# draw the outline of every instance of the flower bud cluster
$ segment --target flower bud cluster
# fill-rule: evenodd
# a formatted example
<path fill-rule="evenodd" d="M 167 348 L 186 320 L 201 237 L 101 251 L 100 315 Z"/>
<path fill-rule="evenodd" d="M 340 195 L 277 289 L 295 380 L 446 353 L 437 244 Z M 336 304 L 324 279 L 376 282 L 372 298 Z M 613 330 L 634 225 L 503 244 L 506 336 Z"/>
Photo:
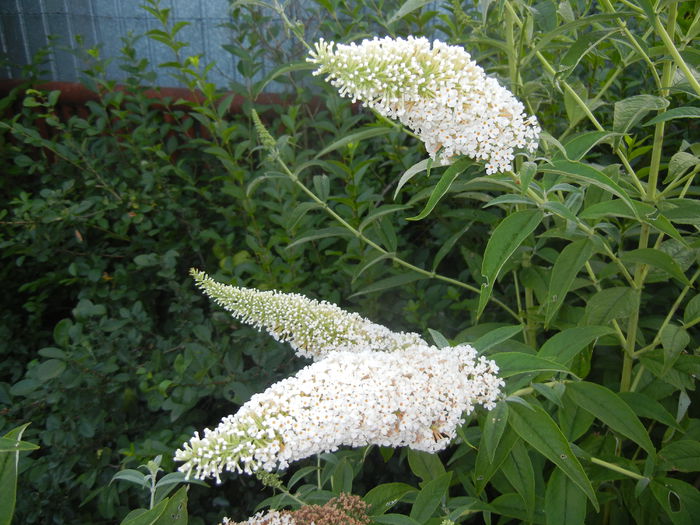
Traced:
<path fill-rule="evenodd" d="M 425 38 L 376 38 L 356 44 L 343 45 L 321 39 L 315 46 L 308 61 L 317 65 L 314 75 L 326 75 L 326 80 L 339 89 L 340 94 L 362 102 L 382 115 L 399 120 L 422 139 L 432 159 L 440 152 L 441 159 L 449 161 L 453 156 L 464 155 L 485 162 L 487 174 L 511 170 L 515 149 L 533 152 L 537 149 L 540 128 L 535 117 L 525 115 L 523 104 L 493 78 L 489 78 L 464 49 L 435 40 L 432 44 Z"/>
<path fill-rule="evenodd" d="M 394 332 L 381 325 L 373 323 L 357 314 L 347 312 L 329 302 L 310 299 L 299 294 L 287 294 L 276 291 L 263 291 L 226 285 L 216 282 L 204 273 L 193 269 L 191 273 L 199 287 L 218 304 L 228 311 L 237 319 L 258 329 L 266 331 L 278 341 L 289 342 L 298 355 L 320 360 L 330 352 L 337 351 L 359 352 L 368 350 L 389 351 L 417 344 L 426 344 L 418 334 L 412 333 Z"/>
<path fill-rule="evenodd" d="M 328 353 L 325 358 L 304 368 L 294 376 L 274 384 L 262 393 L 256 394 L 234 415 L 225 417 L 214 430 L 205 429 L 202 437 L 198 433 L 176 453 L 175 459 L 184 462 L 180 470 L 199 479 L 214 477 L 219 481 L 222 470 L 252 473 L 261 470 L 285 469 L 290 463 L 319 453 L 335 451 L 341 446 L 359 447 L 369 445 L 397 447 L 406 446 L 418 450 L 434 452 L 445 448 L 454 437 L 464 415 L 472 412 L 476 403 L 491 409 L 504 383 L 498 377 L 496 364 L 478 355 L 472 347 L 465 345 L 440 349 L 423 344 L 388 352 L 364 350 L 355 352 L 339 351 Z"/>
<path fill-rule="evenodd" d="M 296 510 L 259 512 L 244 522 L 236 523 L 226 517 L 220 525 L 368 525 L 371 521 L 368 515 L 370 508 L 359 496 L 347 494 L 342 495 L 332 498 L 323 505 L 305 505 Z"/>

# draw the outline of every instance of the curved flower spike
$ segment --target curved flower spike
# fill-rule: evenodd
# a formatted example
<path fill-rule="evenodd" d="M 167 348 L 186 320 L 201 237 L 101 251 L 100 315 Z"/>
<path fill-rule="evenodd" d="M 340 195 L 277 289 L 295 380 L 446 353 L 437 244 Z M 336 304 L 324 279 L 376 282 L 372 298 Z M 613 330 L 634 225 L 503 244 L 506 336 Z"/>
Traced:
<path fill-rule="evenodd" d="M 326 80 L 339 89 L 340 94 L 362 102 L 382 115 L 399 120 L 423 140 L 432 159 L 441 151 L 441 158 L 449 160 L 456 155 L 465 155 L 476 160 L 486 161 L 486 174 L 511 170 L 516 147 L 533 153 L 537 148 L 540 129 L 535 116 L 526 117 L 523 104 L 493 78 L 489 78 L 462 47 L 448 45 L 435 39 L 432 44 L 425 38 L 386 38 L 376 38 L 346 45 L 319 40 L 307 61 L 317 65 L 314 75 L 326 74 Z"/>
<path fill-rule="evenodd" d="M 332 351 L 345 351 L 358 352 L 367 350 L 392 351 L 416 344 L 427 344 L 415 333 L 394 332 L 381 325 L 373 323 L 357 314 L 347 312 L 329 302 L 310 299 L 299 294 L 289 294 L 276 291 L 263 291 L 226 285 L 216 282 L 203 272 L 192 269 L 190 272 L 199 287 L 218 304 L 230 312 L 236 318 L 259 329 L 266 331 L 278 341 L 289 342 L 298 355 L 319 360 Z"/>
<path fill-rule="evenodd" d="M 392 447 L 407 446 L 417 450 L 433 452 L 445 448 L 455 436 L 464 414 L 470 414 L 477 403 L 492 409 L 504 382 L 496 376 L 498 369 L 495 363 L 477 355 L 477 351 L 467 345 L 439 349 L 433 346 L 415 345 L 395 352 L 332 352 L 324 359 L 305 367 L 294 376 L 274 384 L 264 392 L 253 396 L 235 415 L 225 417 L 215 430 L 205 429 L 202 437 L 198 433 L 176 453 L 175 460 L 185 462 L 178 469 L 199 479 L 214 477 L 219 481 L 223 470 L 248 473 L 286 468 L 289 463 L 320 453 L 334 451 L 341 446 L 359 447 L 373 444 Z"/>

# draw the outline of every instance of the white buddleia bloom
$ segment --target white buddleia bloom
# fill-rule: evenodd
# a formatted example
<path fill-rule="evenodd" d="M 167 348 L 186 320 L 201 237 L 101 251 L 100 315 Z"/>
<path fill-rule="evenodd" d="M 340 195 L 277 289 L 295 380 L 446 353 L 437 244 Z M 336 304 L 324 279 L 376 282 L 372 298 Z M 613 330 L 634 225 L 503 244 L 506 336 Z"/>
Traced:
<path fill-rule="evenodd" d="M 289 513 L 283 513 L 273 510 L 265 512 L 259 512 L 244 522 L 235 522 L 228 518 L 224 518 L 222 522 L 218 525 L 296 525 L 296 522 Z"/>
<path fill-rule="evenodd" d="M 398 119 L 422 139 L 430 156 L 434 159 L 440 151 L 440 158 L 449 161 L 453 156 L 464 155 L 485 162 L 487 174 L 511 170 L 516 148 L 534 152 L 537 147 L 540 128 L 535 117 L 525 115 L 523 104 L 493 78 L 489 78 L 462 47 L 448 45 L 435 39 L 432 44 L 425 38 L 376 38 L 346 45 L 320 40 L 307 60 L 319 66 L 313 74 L 326 76 L 326 80 L 339 89 L 341 95 L 360 101 L 384 116 Z"/>
<path fill-rule="evenodd" d="M 225 417 L 214 430 L 206 429 L 201 437 L 198 433 L 176 453 L 175 459 L 184 463 L 178 469 L 198 479 L 213 477 L 219 481 L 223 470 L 248 473 L 286 468 L 289 463 L 320 453 L 335 451 L 341 446 L 358 447 L 369 445 L 396 447 L 407 446 L 413 449 L 432 452 L 444 449 L 456 435 L 456 430 L 477 403 L 492 409 L 503 384 L 495 363 L 477 355 L 472 347 L 465 345 L 440 349 L 423 343 L 391 352 L 331 352 L 323 359 L 304 368 L 294 376 L 274 384 L 262 393 L 256 394 L 234 415 Z"/>
<path fill-rule="evenodd" d="M 320 360 L 331 351 L 350 351 L 357 352 L 366 350 L 391 351 L 417 344 L 426 344 L 418 334 L 412 333 L 394 332 L 381 325 L 373 323 L 357 314 L 347 312 L 329 302 L 310 299 L 299 294 L 263 291 L 226 285 L 216 282 L 204 273 L 193 269 L 191 273 L 197 284 L 208 296 L 242 322 L 266 331 L 278 341 L 289 342 L 298 355 Z"/>

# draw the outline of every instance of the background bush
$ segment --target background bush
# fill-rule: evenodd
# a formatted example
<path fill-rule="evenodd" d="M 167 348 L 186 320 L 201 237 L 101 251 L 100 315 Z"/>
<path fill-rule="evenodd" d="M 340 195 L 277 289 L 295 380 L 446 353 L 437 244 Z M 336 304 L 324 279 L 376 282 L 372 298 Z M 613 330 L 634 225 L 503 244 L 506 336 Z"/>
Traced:
<path fill-rule="evenodd" d="M 191 57 L 156 1 L 146 5 L 163 27 L 147 35 L 173 50 L 173 62 L 162 66 L 200 96 L 186 100 L 150 99 L 148 68 L 125 40 L 121 65 L 131 76 L 124 87 L 106 79 L 98 48 L 85 53 L 85 85 L 99 95 L 83 110 L 63 115 L 60 93 L 37 91 L 34 78 L 2 100 L 0 250 L 3 284 L 0 360 L 0 432 L 32 420 L 24 438 L 42 447 L 22 460 L 17 517 L 26 523 L 111 523 L 146 501 L 143 492 L 110 480 L 118 469 L 134 468 L 161 453 L 168 471 L 173 451 L 197 429 L 210 426 L 264 387 L 302 366 L 287 349 L 232 321 L 194 291 L 186 270 L 194 265 L 234 284 L 299 292 L 338 303 L 397 330 L 438 331 L 454 342 L 478 342 L 490 356 L 538 353 L 573 374 L 514 367 L 506 391 L 533 407 L 544 424 L 553 423 L 584 467 L 602 510 L 598 513 L 559 463 L 539 447 L 522 424 L 523 404 L 501 402 L 498 426 L 482 415 L 466 423 L 458 446 L 431 458 L 401 450 L 344 451 L 318 459 L 325 483 L 316 483 L 315 460 L 292 467 L 310 467 L 301 489 L 308 502 L 321 502 L 344 488 L 362 494 L 383 483 L 427 484 L 447 469 L 454 475 L 431 516 L 479 522 L 483 512 L 536 524 L 561 517 L 555 503 L 566 493 L 572 502 L 566 522 L 687 523 L 697 509 L 700 432 L 694 400 L 700 307 L 696 292 L 698 206 L 694 176 L 699 167 L 696 119 L 680 118 L 644 125 L 666 106 L 697 109 L 697 94 L 666 50 L 645 2 L 620 4 L 616 17 L 604 2 L 483 2 L 475 7 L 454 2 L 399 12 L 402 3 L 317 2 L 307 10 L 305 24 L 281 20 L 281 6 L 242 2 L 233 5 L 237 32 L 229 47 L 247 81 L 229 87 L 245 100 L 239 113 L 230 113 L 231 98 L 207 81 L 207 57 Z M 441 172 L 413 178 L 392 201 L 398 177 L 426 155 L 422 146 L 399 129 L 340 98 L 305 66 L 303 39 L 355 40 L 376 34 L 425 35 L 465 46 L 476 60 L 521 98 L 547 131 L 541 142 L 542 159 L 518 160 L 518 178 L 483 177 L 479 166 L 468 167 L 425 221 L 409 223 L 431 194 Z M 214 522 L 224 514 L 241 520 L 272 492 L 254 479 L 231 475 L 221 488 L 192 487 L 188 495 L 192 523 Z M 494 301 L 480 301 L 484 253 L 499 224 L 526 209 L 542 217 L 492 280 Z M 252 107 L 262 114 L 284 161 L 325 204 L 383 250 L 379 251 L 338 225 L 260 150 L 249 116 Z M 699 66 L 693 43 L 700 24 L 690 1 L 659 7 L 659 17 L 691 68 Z M 604 399 L 625 403 L 614 417 L 632 423 L 621 429 L 610 415 L 586 409 L 572 380 L 606 387 Z M 411 513 L 418 489 L 403 489 L 392 512 Z M 282 95 L 278 103 L 253 105 L 253 99 L 273 86 Z M 280 65 L 274 80 L 257 76 L 263 59 Z M 290 44 L 280 49 L 266 44 L 280 39 Z M 633 215 L 621 195 L 642 213 Z"/>

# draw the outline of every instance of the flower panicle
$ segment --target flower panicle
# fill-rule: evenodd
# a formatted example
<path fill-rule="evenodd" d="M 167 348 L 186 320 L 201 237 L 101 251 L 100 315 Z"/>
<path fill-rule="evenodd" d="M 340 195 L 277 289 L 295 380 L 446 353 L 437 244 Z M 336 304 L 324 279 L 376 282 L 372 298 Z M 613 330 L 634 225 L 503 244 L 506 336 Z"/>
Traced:
<path fill-rule="evenodd" d="M 446 44 L 438 40 L 431 43 L 425 38 L 378 38 L 364 40 L 359 44 L 338 44 L 320 39 L 306 60 L 316 65 L 315 75 L 325 75 L 325 80 L 338 89 L 341 96 L 349 97 L 354 101 L 359 100 L 385 117 L 397 119 L 420 137 L 433 160 L 441 151 L 441 158 L 450 161 L 461 154 L 479 161 L 485 161 L 487 174 L 511 170 L 516 149 L 533 153 L 537 147 L 540 128 L 535 117 L 525 115 L 523 104 L 493 78 L 488 77 L 463 48 Z"/>
<path fill-rule="evenodd" d="M 234 415 L 226 416 L 214 430 L 205 429 L 202 437 L 198 433 L 176 453 L 175 459 L 184 463 L 178 469 L 198 479 L 213 477 L 218 481 L 223 470 L 253 474 L 261 470 L 269 472 L 286 468 L 290 463 L 319 453 L 336 451 L 341 446 L 357 447 L 372 445 L 396 447 L 407 446 L 416 450 L 434 452 L 444 449 L 456 435 L 456 429 L 478 404 L 490 410 L 494 405 L 503 385 L 496 364 L 478 355 L 468 344 L 440 349 L 424 344 L 390 352 L 333 352 L 324 359 L 307 366 L 292 377 L 276 383 L 263 392 L 255 395 Z"/>
<path fill-rule="evenodd" d="M 412 345 L 425 343 L 416 333 L 394 332 L 383 326 L 372 322 L 355 313 L 349 313 L 328 302 L 311 299 L 299 294 L 264 291 L 227 285 L 215 281 L 203 272 L 193 269 L 189 272 L 200 289 L 237 319 L 258 329 L 266 331 L 280 342 L 288 342 L 298 355 L 320 360 L 331 351 L 361 351 L 365 350 L 392 351 Z"/>

